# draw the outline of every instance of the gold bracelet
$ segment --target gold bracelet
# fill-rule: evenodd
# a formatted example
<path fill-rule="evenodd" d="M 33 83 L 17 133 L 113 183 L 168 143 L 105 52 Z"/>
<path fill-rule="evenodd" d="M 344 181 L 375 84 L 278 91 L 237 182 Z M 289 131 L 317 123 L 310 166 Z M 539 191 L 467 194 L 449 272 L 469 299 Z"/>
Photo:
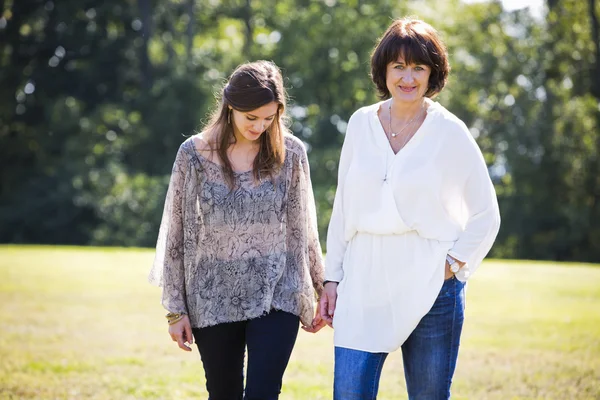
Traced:
<path fill-rule="evenodd" d="M 183 314 L 181 315 L 180 316 L 180 317 L 176 319 L 168 320 L 168 324 L 171 325 L 172 325 L 180 321 L 184 318 L 185 315 Z"/>
<path fill-rule="evenodd" d="M 170 312 L 165 315 L 167 321 L 170 325 L 182 319 L 185 314 L 183 313 L 174 313 Z"/>

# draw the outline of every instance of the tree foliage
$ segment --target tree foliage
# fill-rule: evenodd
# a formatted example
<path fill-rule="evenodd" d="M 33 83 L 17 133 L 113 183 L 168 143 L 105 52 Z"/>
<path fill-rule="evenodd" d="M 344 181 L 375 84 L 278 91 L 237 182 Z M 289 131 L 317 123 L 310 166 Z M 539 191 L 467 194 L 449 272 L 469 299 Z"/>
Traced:
<path fill-rule="evenodd" d="M 292 131 L 308 145 L 322 239 L 325 235 L 336 185 L 337 162 L 348 119 L 355 109 L 378 100 L 369 76 L 369 56 L 375 41 L 394 18 L 409 14 L 423 18 L 437 28 L 448 45 L 452 68 L 450 82 L 438 100 L 466 122 L 484 152 L 500 200 L 503 225 L 492 255 L 499 257 L 600 261 L 600 40 L 599 27 L 600 7 L 597 0 L 549 0 L 543 20 L 532 17 L 526 10 L 506 12 L 498 1 L 466 4 L 458 0 L 435 0 L 406 2 L 349 0 L 125 0 L 63 2 L 38 0 L 0 0 L 0 202 L 0 242 L 60 243 L 152 246 L 155 240 L 170 168 L 180 142 L 200 128 L 214 103 L 214 95 L 234 67 L 243 61 L 271 58 L 283 69 L 291 99 Z"/>

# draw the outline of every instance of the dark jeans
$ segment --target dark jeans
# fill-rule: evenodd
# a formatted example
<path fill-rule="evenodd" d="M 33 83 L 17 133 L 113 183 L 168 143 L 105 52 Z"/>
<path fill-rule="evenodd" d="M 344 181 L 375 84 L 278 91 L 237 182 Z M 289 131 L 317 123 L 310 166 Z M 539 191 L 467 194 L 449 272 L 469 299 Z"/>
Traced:
<path fill-rule="evenodd" d="M 299 317 L 283 311 L 274 310 L 264 316 L 246 321 L 220 324 L 205 328 L 193 328 L 193 334 L 201 356 L 206 378 L 206 385 L 210 400 L 277 400 L 281 391 L 283 375 L 288 363 L 299 329 Z M 246 346 L 248 350 L 247 378 L 244 398 L 244 358 Z"/>
<path fill-rule="evenodd" d="M 403 361 L 409 400 L 446 400 L 450 398 L 450 389 L 457 359 L 464 316 L 464 284 L 454 277 L 445 281 L 437 298 L 431 309 L 422 319 L 402 346 Z M 388 353 L 372 353 L 339 347 L 335 347 L 334 392 L 334 400 L 375 400 L 377 395 L 381 371 Z"/>

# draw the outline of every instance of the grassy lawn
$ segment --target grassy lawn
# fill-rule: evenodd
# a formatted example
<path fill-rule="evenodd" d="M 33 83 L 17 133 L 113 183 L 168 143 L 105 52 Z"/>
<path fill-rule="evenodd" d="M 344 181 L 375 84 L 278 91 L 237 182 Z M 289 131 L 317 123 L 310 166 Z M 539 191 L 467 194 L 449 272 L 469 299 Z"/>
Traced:
<path fill-rule="evenodd" d="M 186 353 L 178 349 L 168 336 L 159 289 L 148 284 L 146 278 L 153 256 L 152 250 L 51 247 L 0 246 L 0 399 L 206 399 L 203 372 L 197 351 Z M 487 261 L 468 286 L 466 317 L 459 363 L 453 386 L 453 399 L 600 399 L 600 268 L 593 265 Z M 301 332 L 285 378 L 282 399 L 330 399 L 332 380 L 332 331 L 328 329 L 314 335 Z M 384 368 L 379 399 L 406 399 L 400 352 L 390 355 Z"/>

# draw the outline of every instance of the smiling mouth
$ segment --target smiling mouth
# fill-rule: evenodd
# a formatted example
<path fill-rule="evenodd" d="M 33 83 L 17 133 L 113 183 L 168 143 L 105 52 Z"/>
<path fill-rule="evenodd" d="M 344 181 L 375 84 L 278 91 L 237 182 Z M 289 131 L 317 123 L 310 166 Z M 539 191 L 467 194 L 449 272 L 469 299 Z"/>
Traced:
<path fill-rule="evenodd" d="M 399 86 L 400 89 L 405 92 L 410 92 L 417 88 L 415 87 L 407 87 Z"/>
<path fill-rule="evenodd" d="M 248 132 L 252 135 L 259 135 L 259 132 L 251 131 Z"/>

